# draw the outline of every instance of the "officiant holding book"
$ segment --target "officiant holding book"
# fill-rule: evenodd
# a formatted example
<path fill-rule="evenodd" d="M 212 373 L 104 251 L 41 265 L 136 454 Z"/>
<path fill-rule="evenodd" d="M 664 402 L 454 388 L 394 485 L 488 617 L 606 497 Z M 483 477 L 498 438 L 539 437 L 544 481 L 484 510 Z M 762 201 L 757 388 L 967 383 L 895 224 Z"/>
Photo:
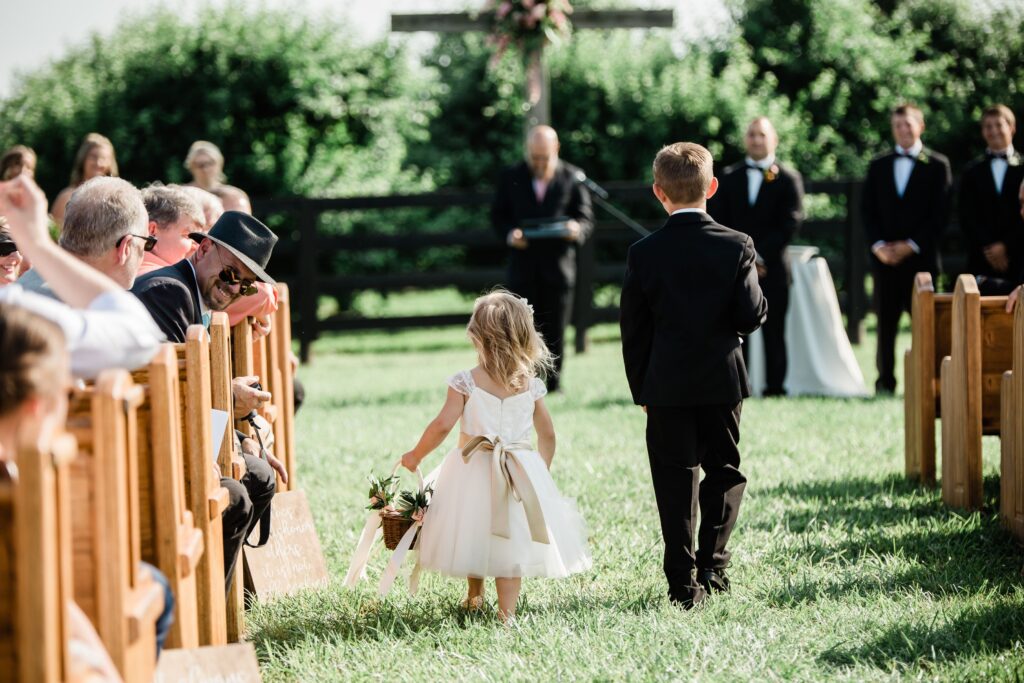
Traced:
<path fill-rule="evenodd" d="M 536 126 L 528 134 L 526 159 L 504 170 L 499 179 L 491 212 L 491 224 L 501 240 L 507 244 L 510 252 L 507 285 L 511 291 L 526 299 L 533 306 L 536 324 L 555 360 L 555 370 L 546 379 L 548 391 L 558 391 L 564 352 L 564 332 L 570 318 L 576 275 L 576 246 L 586 240 L 593 231 L 593 217 L 589 192 L 579 179 L 580 169 L 559 159 L 559 143 L 556 131 L 548 126 Z"/>

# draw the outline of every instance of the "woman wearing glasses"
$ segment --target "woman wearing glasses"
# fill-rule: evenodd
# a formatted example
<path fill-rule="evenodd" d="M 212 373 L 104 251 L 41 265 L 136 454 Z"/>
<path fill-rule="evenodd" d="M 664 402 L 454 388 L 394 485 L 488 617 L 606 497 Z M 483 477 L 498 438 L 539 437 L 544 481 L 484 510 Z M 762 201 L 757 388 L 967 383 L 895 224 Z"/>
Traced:
<path fill-rule="evenodd" d="M 246 213 L 252 213 L 248 195 L 240 189 L 225 183 L 226 177 L 223 170 L 224 158 L 218 147 L 210 141 L 200 140 L 192 143 L 183 166 L 193 175 L 193 181 L 188 185 L 200 188 L 217 196 L 223 204 L 224 210 L 236 210 Z"/>
<path fill-rule="evenodd" d="M 0 288 L 17 281 L 24 258 L 16 246 L 8 228 L 6 219 L 0 215 Z"/>

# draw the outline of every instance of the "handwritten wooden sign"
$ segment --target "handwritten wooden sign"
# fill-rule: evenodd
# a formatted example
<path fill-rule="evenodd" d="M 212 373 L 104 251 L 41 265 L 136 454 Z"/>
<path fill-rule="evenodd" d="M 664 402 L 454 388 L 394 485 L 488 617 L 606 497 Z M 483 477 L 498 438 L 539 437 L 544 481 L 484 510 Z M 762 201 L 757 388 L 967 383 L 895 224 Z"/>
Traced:
<path fill-rule="evenodd" d="M 255 650 L 251 642 L 221 646 L 214 646 L 189 649 L 177 649 L 165 650 L 161 655 L 153 683 L 257 683 L 261 681 Z"/>
<path fill-rule="evenodd" d="M 325 561 L 305 494 L 301 489 L 275 494 L 272 504 L 271 533 L 268 543 L 261 548 L 245 548 L 246 587 L 262 600 L 293 594 L 303 589 L 327 586 L 328 575 Z M 259 529 L 258 524 L 249 540 L 254 543 L 258 540 Z"/>

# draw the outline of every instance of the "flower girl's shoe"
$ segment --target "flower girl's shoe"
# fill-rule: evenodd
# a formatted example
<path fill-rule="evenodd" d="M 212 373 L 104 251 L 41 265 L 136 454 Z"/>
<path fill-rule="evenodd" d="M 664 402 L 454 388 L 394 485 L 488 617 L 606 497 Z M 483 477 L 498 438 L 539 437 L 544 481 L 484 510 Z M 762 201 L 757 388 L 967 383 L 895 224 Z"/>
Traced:
<path fill-rule="evenodd" d="M 481 611 L 484 605 L 484 597 L 482 596 L 466 597 L 460 604 L 461 609 L 471 612 Z"/>

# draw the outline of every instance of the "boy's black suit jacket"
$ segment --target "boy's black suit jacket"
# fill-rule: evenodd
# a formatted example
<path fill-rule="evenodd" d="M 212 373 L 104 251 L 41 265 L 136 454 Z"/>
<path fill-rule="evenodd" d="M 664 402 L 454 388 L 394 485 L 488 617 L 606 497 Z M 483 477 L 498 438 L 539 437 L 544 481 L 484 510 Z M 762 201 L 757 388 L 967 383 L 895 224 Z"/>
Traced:
<path fill-rule="evenodd" d="M 780 164 L 776 164 L 780 172 L 771 180 L 763 180 L 754 204 L 749 203 L 747 167 L 745 161 L 724 168 L 719 188 L 708 204 L 708 213 L 719 223 L 750 236 L 759 255 L 768 263 L 782 263 L 785 248 L 790 242 L 803 221 L 803 184 L 801 176 L 794 170 Z"/>
<path fill-rule="evenodd" d="M 554 175 L 547 188 L 542 202 L 538 202 L 533 187 L 533 174 L 525 161 L 505 169 L 500 176 L 491 210 L 492 226 L 502 243 L 506 242 L 508 232 L 517 227 L 523 227 L 523 221 L 567 216 L 578 221 L 581 228 L 580 244 L 589 237 L 593 229 L 593 215 L 589 191 L 576 179 L 579 168 L 560 160 Z M 510 270 L 515 277 L 557 288 L 573 287 L 576 279 L 576 245 L 561 239 L 531 240 L 526 250 L 510 249 Z"/>
<path fill-rule="evenodd" d="M 899 241 L 913 239 L 921 251 L 907 259 L 900 267 L 915 271 L 937 272 L 939 267 L 938 241 L 945 229 L 948 217 L 951 174 L 948 158 L 925 147 L 915 162 L 903 196 L 898 195 L 895 183 L 894 166 L 897 155 L 893 152 L 877 157 L 870 163 L 864 185 L 862 203 L 867 248 L 879 241 Z M 872 261 L 877 266 L 882 264 L 872 255 Z"/>
<path fill-rule="evenodd" d="M 967 239 L 968 257 L 968 272 L 1017 280 L 1024 272 L 1024 220 L 1020 215 L 1019 189 L 1024 178 L 1024 156 L 1017 150 L 1009 160 L 1001 191 L 997 194 L 989 157 L 983 156 L 971 162 L 962 175 L 958 197 L 960 226 Z M 984 257 L 983 248 L 996 242 L 1003 242 L 1007 248 L 1010 264 L 1008 273 L 996 273 Z"/>
<path fill-rule="evenodd" d="M 137 279 L 131 290 L 143 303 L 159 327 L 167 337 L 168 341 L 176 343 L 185 343 L 187 329 L 190 325 L 202 323 L 202 315 L 199 301 L 196 277 L 192 267 L 187 261 L 183 260 L 177 263 L 155 270 Z"/>
<path fill-rule="evenodd" d="M 683 407 L 707 405 L 734 405 L 751 394 L 741 348 L 740 337 L 754 332 L 766 318 L 767 304 L 758 283 L 753 242 L 749 236 L 719 225 L 704 211 L 671 215 L 662 228 L 630 246 L 621 298 L 621 331 L 626 372 L 634 403 L 647 406 Z"/>

